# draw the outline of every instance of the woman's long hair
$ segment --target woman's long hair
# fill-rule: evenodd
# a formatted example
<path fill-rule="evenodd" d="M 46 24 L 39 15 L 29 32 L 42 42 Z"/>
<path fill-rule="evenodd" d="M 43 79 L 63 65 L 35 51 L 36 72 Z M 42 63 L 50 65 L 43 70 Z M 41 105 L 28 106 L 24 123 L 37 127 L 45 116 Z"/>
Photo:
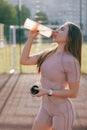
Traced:
<path fill-rule="evenodd" d="M 71 53 L 78 61 L 81 67 L 81 55 L 82 41 L 82 33 L 80 29 L 77 25 L 72 23 L 73 22 L 67 22 L 67 23 L 69 27 L 68 35 L 67 42 L 64 49 L 65 51 Z M 37 65 L 38 71 L 39 73 L 40 71 L 40 69 L 41 65 L 48 56 L 54 53 L 57 49 L 57 47 L 53 49 L 48 51 L 43 52 L 43 54 L 39 57 Z"/>
<path fill-rule="evenodd" d="M 71 53 L 79 62 L 79 63 L 81 67 L 81 55 L 82 41 L 82 33 L 80 29 L 77 25 L 70 22 L 68 22 L 69 29 L 68 33 L 68 37 L 67 42 L 65 46 L 65 51 L 67 51 Z"/>
<path fill-rule="evenodd" d="M 57 49 L 57 47 L 49 50 L 44 51 L 40 57 L 39 57 L 37 65 L 38 71 L 39 74 L 41 65 L 47 57 L 54 53 Z"/>

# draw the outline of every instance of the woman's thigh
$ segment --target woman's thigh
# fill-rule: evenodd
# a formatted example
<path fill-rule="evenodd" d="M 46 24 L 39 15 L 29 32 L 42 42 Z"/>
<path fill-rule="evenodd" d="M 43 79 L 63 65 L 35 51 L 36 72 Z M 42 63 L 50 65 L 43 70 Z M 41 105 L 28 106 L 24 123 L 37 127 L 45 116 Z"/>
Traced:
<path fill-rule="evenodd" d="M 72 130 L 72 121 L 68 118 L 70 117 L 63 115 L 65 114 L 61 114 L 58 116 L 54 116 L 53 119 L 53 130 Z"/>
<path fill-rule="evenodd" d="M 51 130 L 52 128 L 52 119 L 50 115 L 48 113 L 44 108 L 45 107 L 42 107 L 39 112 L 34 122 L 32 130 Z"/>
<path fill-rule="evenodd" d="M 52 130 L 52 127 L 50 126 L 37 121 L 36 120 L 33 126 L 32 130 Z"/>

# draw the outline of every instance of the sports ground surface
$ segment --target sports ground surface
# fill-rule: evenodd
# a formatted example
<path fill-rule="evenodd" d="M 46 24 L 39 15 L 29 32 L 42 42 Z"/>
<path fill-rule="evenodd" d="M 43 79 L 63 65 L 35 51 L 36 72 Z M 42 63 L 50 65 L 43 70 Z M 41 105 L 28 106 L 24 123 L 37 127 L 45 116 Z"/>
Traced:
<path fill-rule="evenodd" d="M 29 87 L 40 79 L 40 76 L 35 74 L 11 74 L 13 75 L 7 74 L 2 74 L 4 75 L 0 75 L 0 130 L 31 130 L 32 125 L 36 115 L 39 109 L 39 107 L 41 103 L 41 98 L 32 98 L 29 94 Z M 87 130 L 87 93 L 87 75 L 82 75 L 81 78 L 79 94 L 78 94 L 77 98 L 73 99 L 72 100 L 75 105 L 76 108 L 77 118 L 74 123 L 73 130 Z"/>

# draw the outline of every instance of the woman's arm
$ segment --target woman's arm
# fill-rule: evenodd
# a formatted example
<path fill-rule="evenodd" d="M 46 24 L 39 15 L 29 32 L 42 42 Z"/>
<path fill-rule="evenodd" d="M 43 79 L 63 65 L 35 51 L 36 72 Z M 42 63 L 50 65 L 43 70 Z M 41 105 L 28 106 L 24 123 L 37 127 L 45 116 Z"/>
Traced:
<path fill-rule="evenodd" d="M 80 78 L 80 67 L 79 63 L 74 57 L 70 57 L 70 58 L 67 59 L 69 60 L 65 60 L 64 63 L 64 69 L 66 73 L 65 72 L 66 76 L 69 89 L 60 90 L 56 91 L 54 89 L 53 93 L 53 96 L 57 96 L 63 98 L 69 98 L 67 97 L 71 98 L 75 98 L 77 95 L 79 90 Z"/>
<path fill-rule="evenodd" d="M 58 97 L 61 98 L 75 98 L 77 96 L 79 89 L 79 82 L 75 82 L 73 83 L 69 83 L 69 89 L 59 90 L 52 90 L 52 96 Z M 34 89 L 39 90 L 39 93 L 34 95 L 30 94 L 34 97 L 40 97 L 46 95 L 50 94 L 49 93 L 49 89 L 40 88 L 36 88 Z"/>
<path fill-rule="evenodd" d="M 26 42 L 24 47 L 22 53 L 20 60 L 20 64 L 27 65 L 36 65 L 37 63 L 38 58 L 40 54 L 38 54 L 30 56 L 30 52 L 32 44 L 34 40 L 38 34 L 38 32 L 32 31 L 30 31 L 27 42 Z"/>
<path fill-rule="evenodd" d="M 57 91 L 53 90 L 53 94 L 52 95 L 57 97 L 64 98 L 75 98 L 77 96 L 79 89 L 79 82 L 75 82 L 73 83 L 69 83 L 69 89 L 59 90 Z"/>

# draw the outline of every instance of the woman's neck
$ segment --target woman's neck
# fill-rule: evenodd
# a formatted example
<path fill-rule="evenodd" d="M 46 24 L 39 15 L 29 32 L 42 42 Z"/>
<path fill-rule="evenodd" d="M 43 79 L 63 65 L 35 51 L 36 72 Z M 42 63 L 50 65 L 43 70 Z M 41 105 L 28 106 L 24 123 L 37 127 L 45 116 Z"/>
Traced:
<path fill-rule="evenodd" d="M 64 51 L 65 44 L 59 44 L 57 49 L 57 53 L 63 53 Z"/>

